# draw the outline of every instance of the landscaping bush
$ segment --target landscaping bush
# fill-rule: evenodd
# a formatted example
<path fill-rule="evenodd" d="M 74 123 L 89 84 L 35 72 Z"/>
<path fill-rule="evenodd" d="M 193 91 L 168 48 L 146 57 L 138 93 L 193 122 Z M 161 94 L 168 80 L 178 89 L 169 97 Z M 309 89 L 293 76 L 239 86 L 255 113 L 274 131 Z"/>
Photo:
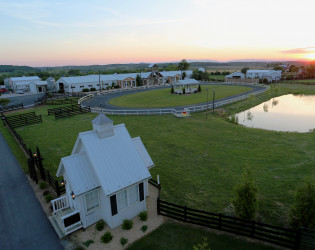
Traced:
<path fill-rule="evenodd" d="M 124 220 L 123 221 L 122 228 L 125 230 L 130 230 L 132 227 L 133 226 L 133 222 L 130 220 L 126 219 Z"/>
<path fill-rule="evenodd" d="M 297 228 L 302 227 L 307 227 L 311 228 L 315 227 L 315 183 L 311 181 L 306 181 L 303 186 L 298 187 L 295 193 L 294 202 L 292 208 L 291 206 L 290 215 L 290 221 L 291 225 Z"/>
<path fill-rule="evenodd" d="M 114 88 L 116 89 L 120 88 L 119 85 L 115 85 Z"/>
<path fill-rule="evenodd" d="M 183 92 L 184 96 L 186 91 L 185 88 L 183 88 Z"/>
<path fill-rule="evenodd" d="M 94 243 L 94 241 L 92 240 L 88 240 L 82 243 L 88 248 L 90 244 Z"/>
<path fill-rule="evenodd" d="M 52 199 L 53 201 L 53 197 L 49 192 L 46 196 L 45 194 L 45 198 L 47 203 L 51 201 Z"/>
<path fill-rule="evenodd" d="M 81 91 L 84 92 L 89 92 L 89 89 L 87 88 L 85 88 Z"/>
<path fill-rule="evenodd" d="M 90 91 L 96 91 L 96 88 L 92 87 L 91 89 L 90 87 Z"/>
<path fill-rule="evenodd" d="M 123 247 L 128 241 L 129 240 L 123 237 L 120 239 L 120 242 Z"/>
<path fill-rule="evenodd" d="M 40 183 L 39 181 L 39 185 L 38 183 L 40 189 L 45 189 L 47 185 L 46 186 L 46 182 L 42 181 Z"/>
<path fill-rule="evenodd" d="M 233 202 L 237 216 L 243 219 L 253 220 L 254 219 L 256 215 L 257 205 L 257 194 L 258 190 L 256 186 L 252 177 L 251 171 L 247 168 L 244 171 L 241 183 L 238 184 L 235 188 L 236 193 L 236 197 L 234 201 Z"/>
<path fill-rule="evenodd" d="M 103 230 L 105 226 L 105 224 L 104 220 L 101 220 L 97 222 L 95 228 L 99 231 Z"/>
<path fill-rule="evenodd" d="M 201 85 L 199 83 L 197 91 L 200 92 L 201 92 Z"/>
<path fill-rule="evenodd" d="M 108 243 L 112 240 L 113 236 L 112 236 L 111 232 L 107 231 L 108 232 L 104 233 L 105 234 L 101 236 L 101 241 L 104 243 Z"/>
<path fill-rule="evenodd" d="M 143 232 L 147 232 L 145 231 L 149 228 L 148 227 L 147 225 L 143 225 L 141 228 L 142 233 Z"/>
<path fill-rule="evenodd" d="M 139 213 L 140 220 L 143 221 L 147 221 L 147 216 L 148 218 L 147 211 L 143 211 Z"/>

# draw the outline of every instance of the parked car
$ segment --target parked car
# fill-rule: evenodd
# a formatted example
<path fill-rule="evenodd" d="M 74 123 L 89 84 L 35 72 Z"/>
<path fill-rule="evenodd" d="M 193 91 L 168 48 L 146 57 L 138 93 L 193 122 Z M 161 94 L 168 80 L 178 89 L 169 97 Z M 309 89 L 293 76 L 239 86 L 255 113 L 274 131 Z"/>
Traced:
<path fill-rule="evenodd" d="M 14 93 L 20 94 L 24 94 L 24 91 L 22 90 L 18 90 Z"/>
<path fill-rule="evenodd" d="M 1 88 L 0 91 L 2 93 L 6 93 L 7 91 L 7 89 L 3 88 Z"/>

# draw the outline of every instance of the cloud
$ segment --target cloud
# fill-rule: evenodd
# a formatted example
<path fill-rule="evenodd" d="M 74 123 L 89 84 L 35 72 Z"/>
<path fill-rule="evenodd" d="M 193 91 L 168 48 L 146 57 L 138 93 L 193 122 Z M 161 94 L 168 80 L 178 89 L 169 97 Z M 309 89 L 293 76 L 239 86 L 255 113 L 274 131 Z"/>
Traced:
<path fill-rule="evenodd" d="M 286 54 L 306 54 L 312 52 L 314 52 L 315 51 L 315 47 L 307 47 L 305 48 L 298 48 L 282 51 L 281 52 L 281 53 Z"/>

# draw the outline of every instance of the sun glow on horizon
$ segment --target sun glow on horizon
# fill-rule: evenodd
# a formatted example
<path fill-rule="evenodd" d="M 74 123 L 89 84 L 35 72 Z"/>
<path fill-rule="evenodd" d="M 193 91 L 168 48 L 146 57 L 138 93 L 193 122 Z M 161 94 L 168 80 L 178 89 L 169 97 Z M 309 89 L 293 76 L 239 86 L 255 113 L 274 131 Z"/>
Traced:
<path fill-rule="evenodd" d="M 315 60 L 315 53 L 310 53 L 305 55 L 304 54 L 304 58 L 306 58 L 310 60 Z"/>

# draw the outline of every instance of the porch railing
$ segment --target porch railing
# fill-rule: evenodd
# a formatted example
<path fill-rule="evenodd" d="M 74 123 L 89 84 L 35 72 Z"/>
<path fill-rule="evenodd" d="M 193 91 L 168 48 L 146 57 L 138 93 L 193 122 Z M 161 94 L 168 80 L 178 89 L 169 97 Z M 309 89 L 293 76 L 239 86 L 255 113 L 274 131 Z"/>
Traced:
<path fill-rule="evenodd" d="M 53 213 L 55 213 L 59 211 L 67 208 L 70 207 L 69 201 L 67 196 L 62 196 L 62 197 L 55 199 L 51 201 L 53 209 Z"/>
<path fill-rule="evenodd" d="M 77 210 L 73 212 L 66 215 L 62 217 L 61 218 L 62 223 L 64 227 L 65 235 L 69 234 L 77 230 L 83 226 L 81 221 L 80 214 L 80 210 Z M 68 220 L 66 223 L 65 220 Z"/>

